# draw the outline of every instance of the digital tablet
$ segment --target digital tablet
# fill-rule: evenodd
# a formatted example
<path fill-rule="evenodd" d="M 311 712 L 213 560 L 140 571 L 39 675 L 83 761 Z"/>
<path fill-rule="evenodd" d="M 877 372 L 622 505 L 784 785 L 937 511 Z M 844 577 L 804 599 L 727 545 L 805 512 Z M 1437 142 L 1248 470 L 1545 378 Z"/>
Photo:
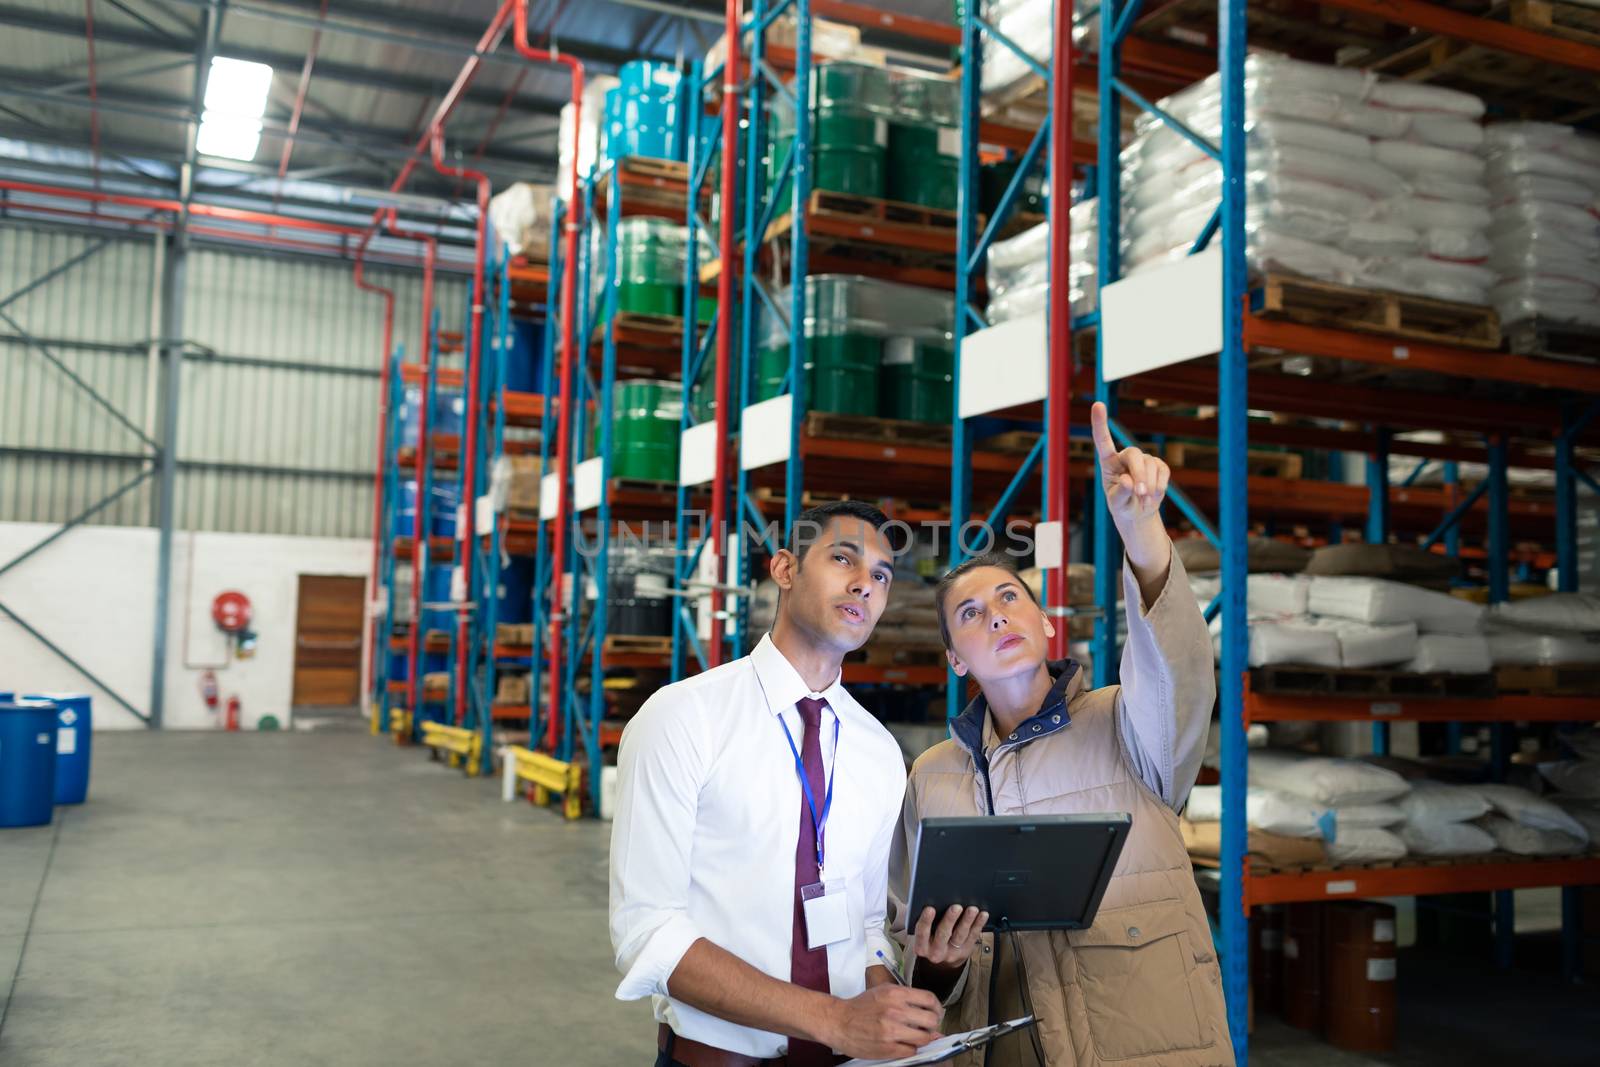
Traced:
<path fill-rule="evenodd" d="M 1091 926 L 1132 824 L 1128 812 L 1060 815 L 928 818 L 921 821 L 916 848 L 910 900 L 912 921 L 931 905 L 940 915 L 952 905 L 976 906 L 990 915 L 986 930 L 1023 930 L 1082 929 Z"/>

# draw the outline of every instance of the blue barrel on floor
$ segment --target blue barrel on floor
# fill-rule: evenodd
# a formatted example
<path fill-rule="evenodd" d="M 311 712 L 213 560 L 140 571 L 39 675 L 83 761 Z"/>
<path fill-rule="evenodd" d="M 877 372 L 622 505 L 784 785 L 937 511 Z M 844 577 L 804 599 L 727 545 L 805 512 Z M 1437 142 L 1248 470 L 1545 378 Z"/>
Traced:
<path fill-rule="evenodd" d="M 0 828 L 45 825 L 51 823 L 55 798 L 56 761 L 55 742 L 57 707 L 50 702 L 13 700 L 0 703 Z"/>
<path fill-rule="evenodd" d="M 55 804 L 81 804 L 85 802 L 89 785 L 92 743 L 92 705 L 90 695 L 71 693 L 28 694 L 27 700 L 48 702 L 57 706 Z"/>

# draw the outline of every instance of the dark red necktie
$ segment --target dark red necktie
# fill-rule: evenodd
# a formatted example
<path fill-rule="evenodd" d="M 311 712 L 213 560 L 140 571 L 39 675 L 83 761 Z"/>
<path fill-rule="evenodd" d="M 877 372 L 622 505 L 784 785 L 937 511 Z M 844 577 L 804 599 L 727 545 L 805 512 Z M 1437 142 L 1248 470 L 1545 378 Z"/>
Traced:
<path fill-rule="evenodd" d="M 830 993 L 827 948 L 809 951 L 801 889 L 819 882 L 816 828 L 803 789 L 800 800 L 800 824 L 795 859 L 795 880 L 791 953 L 791 983 L 824 993 Z M 823 803 L 827 788 L 820 746 L 821 713 L 827 701 L 807 697 L 796 702 L 805 727 L 801 756 L 811 794 L 819 805 Z M 789 1043 L 788 1063 L 797 1067 L 834 1064 L 836 1060 L 829 1049 L 816 1043 L 792 1038 Z"/>

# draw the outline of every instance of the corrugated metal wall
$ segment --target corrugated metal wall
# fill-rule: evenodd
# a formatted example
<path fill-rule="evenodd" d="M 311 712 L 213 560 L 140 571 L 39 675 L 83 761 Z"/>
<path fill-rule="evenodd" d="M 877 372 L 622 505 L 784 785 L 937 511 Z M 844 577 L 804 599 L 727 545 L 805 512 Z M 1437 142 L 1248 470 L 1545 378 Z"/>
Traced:
<path fill-rule="evenodd" d="M 188 257 L 184 337 L 190 342 L 182 373 L 175 524 L 181 529 L 363 537 L 369 530 L 383 301 L 354 287 L 348 265 L 197 247 Z M 138 472 L 141 447 L 136 435 L 120 425 L 0 318 L 0 520 L 64 521 Z M 141 427 L 146 425 L 148 397 L 160 384 L 146 378 L 157 260 L 153 239 L 121 239 L 1 310 Z M 0 299 L 102 240 L 73 233 L 0 225 Z M 420 334 L 420 274 L 376 269 L 368 277 L 396 291 L 396 339 L 414 360 Z M 97 515 L 96 523 L 147 524 L 153 520 L 153 490 L 146 484 Z M 456 328 L 463 313 L 467 281 L 445 275 L 438 290 L 446 328 Z"/>

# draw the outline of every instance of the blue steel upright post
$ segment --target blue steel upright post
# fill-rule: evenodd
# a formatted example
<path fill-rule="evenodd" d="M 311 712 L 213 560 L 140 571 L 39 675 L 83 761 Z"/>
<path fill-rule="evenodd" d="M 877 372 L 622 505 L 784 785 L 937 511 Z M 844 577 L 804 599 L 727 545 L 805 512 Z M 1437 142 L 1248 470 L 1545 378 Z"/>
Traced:
<path fill-rule="evenodd" d="M 971 435 L 959 403 L 965 339 L 972 317 L 969 308 L 971 300 L 977 202 L 979 101 L 981 85 L 981 48 L 975 1 L 969 0 L 961 5 L 960 38 L 961 71 L 960 90 L 960 126 L 961 150 L 958 175 L 956 263 L 952 355 L 953 386 L 957 391 L 957 403 L 953 405 L 952 426 L 951 507 L 949 566 L 954 567 L 963 560 L 960 533 L 971 514 Z M 966 684 L 948 667 L 946 679 L 946 720 L 955 720 L 963 709 Z"/>
<path fill-rule="evenodd" d="M 588 720 L 584 725 L 584 740 L 589 763 L 591 795 L 595 812 L 600 811 L 601 765 L 600 725 L 604 716 L 604 645 L 608 623 L 608 589 L 611 530 L 610 488 L 612 467 L 614 391 L 617 359 L 615 323 L 617 313 L 616 280 L 616 259 L 622 195 L 618 162 L 612 161 L 606 208 L 605 251 L 602 263 L 605 272 L 604 295 L 600 313 L 605 317 L 601 384 L 596 402 L 597 453 L 601 464 L 600 494 L 594 556 L 590 571 L 596 583 L 596 597 L 590 624 L 590 684 Z"/>
<path fill-rule="evenodd" d="M 1100 289 L 1120 279 L 1121 219 L 1121 95 L 1120 91 L 1121 43 L 1140 5 L 1138 0 L 1105 0 L 1100 12 L 1102 33 L 1115 39 L 1111 47 L 1102 46 L 1097 73 L 1099 99 L 1096 176 L 1098 211 L 1096 277 Z M 1102 609 L 1096 619 L 1092 652 L 1093 684 L 1098 687 L 1115 683 L 1119 675 L 1118 646 L 1118 593 L 1121 583 L 1121 544 L 1104 492 L 1096 492 L 1091 527 L 1091 557 L 1094 565 L 1095 601 Z M 1106 405 L 1109 418 L 1117 418 L 1116 387 L 1105 378 L 1104 329 L 1096 330 L 1095 399 Z M 1065 195 L 1065 187 L 1052 184 L 1051 196 Z"/>
<path fill-rule="evenodd" d="M 1223 810 L 1221 850 L 1220 909 L 1223 978 L 1229 1025 L 1238 1067 L 1246 1067 L 1248 1052 L 1248 922 L 1245 907 L 1247 754 L 1244 719 L 1243 690 L 1248 644 L 1246 603 L 1248 496 L 1246 472 L 1248 396 L 1244 338 L 1244 302 L 1248 285 L 1245 221 L 1246 202 L 1245 65 L 1247 42 L 1246 0 L 1220 0 L 1218 7 L 1218 67 L 1221 88 L 1222 242 L 1222 347 L 1218 364 L 1220 504 L 1218 522 L 1222 540 L 1222 658 L 1219 682 Z"/>

